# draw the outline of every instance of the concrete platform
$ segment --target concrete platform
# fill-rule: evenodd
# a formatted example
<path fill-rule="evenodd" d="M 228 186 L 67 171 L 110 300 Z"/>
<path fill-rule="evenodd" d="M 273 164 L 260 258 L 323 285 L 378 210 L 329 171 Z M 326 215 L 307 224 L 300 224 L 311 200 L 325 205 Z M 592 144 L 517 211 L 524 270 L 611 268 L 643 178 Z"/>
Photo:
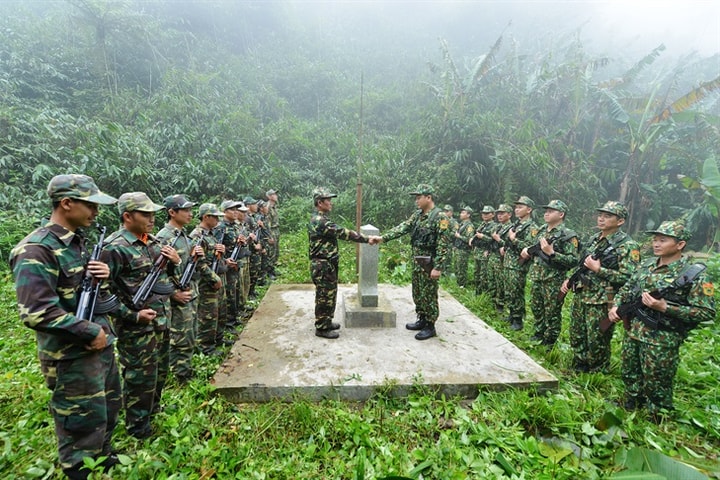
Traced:
<path fill-rule="evenodd" d="M 405 329 L 405 323 L 415 321 L 414 307 L 409 286 L 401 287 L 383 284 L 378 287 L 397 312 L 397 326 L 393 328 L 340 328 L 340 339 L 331 340 L 314 337 L 314 286 L 309 284 L 288 285 L 271 286 L 225 361 L 214 375 L 213 383 L 221 394 L 235 402 L 265 402 L 274 399 L 291 400 L 299 396 L 314 401 L 329 398 L 354 401 L 367 400 L 377 389 L 399 396 L 407 395 L 415 385 L 422 384 L 448 396 L 476 397 L 479 388 L 498 390 L 509 388 L 526 388 L 553 389 L 557 387 L 557 379 L 444 291 L 440 290 L 440 317 L 436 325 L 438 337 L 421 342 L 413 338 L 414 333 Z M 341 285 L 338 294 L 339 298 L 356 290 L 356 285 Z M 335 321 L 342 320 L 342 306 L 338 305 Z"/>

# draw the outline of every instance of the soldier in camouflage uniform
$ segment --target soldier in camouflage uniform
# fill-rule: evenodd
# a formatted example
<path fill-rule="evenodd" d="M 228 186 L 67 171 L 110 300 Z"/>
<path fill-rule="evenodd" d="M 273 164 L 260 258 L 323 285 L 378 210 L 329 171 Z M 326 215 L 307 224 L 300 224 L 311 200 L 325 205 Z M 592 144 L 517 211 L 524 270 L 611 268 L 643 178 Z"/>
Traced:
<path fill-rule="evenodd" d="M 611 341 L 614 328 L 607 328 L 604 332 L 601 326 L 608 317 L 608 311 L 612 304 L 613 298 L 618 289 L 626 283 L 640 261 L 639 245 L 628 235 L 620 229 L 628 215 L 627 210 L 623 204 L 613 201 L 608 201 L 598 209 L 597 227 L 600 231 L 591 237 L 580 256 L 580 264 L 570 271 L 571 278 L 563 283 L 561 290 L 563 294 L 567 293 L 570 289 L 574 292 L 569 332 L 571 346 L 573 350 L 573 369 L 579 372 L 609 372 L 611 353 Z"/>
<path fill-rule="evenodd" d="M 201 246 L 206 255 L 199 261 L 198 268 L 200 275 L 198 285 L 199 297 L 197 309 L 197 346 L 204 355 L 217 355 L 216 344 L 218 331 L 219 315 L 219 302 L 222 297 L 223 282 L 222 278 L 212 267 L 214 260 L 219 257 L 215 262 L 219 265 L 225 263 L 222 259 L 225 253 L 225 247 L 222 243 L 218 243 L 214 235 L 214 231 L 223 215 L 218 209 L 216 205 L 211 203 L 204 203 L 199 208 L 200 224 L 191 232 L 190 237 L 195 240 L 202 238 Z"/>
<path fill-rule="evenodd" d="M 534 201 L 526 196 L 521 196 L 514 204 L 514 211 L 517 221 L 514 227 L 509 230 L 505 241 L 503 263 L 504 301 L 509 313 L 507 320 L 511 323 L 511 330 L 522 330 L 526 312 L 525 295 L 526 277 L 530 266 L 529 262 L 520 263 L 520 252 L 533 243 L 532 232 L 538 228 L 532 218 L 532 212 L 535 206 Z"/>
<path fill-rule="evenodd" d="M 248 302 L 250 289 L 250 275 L 249 256 L 244 256 L 238 262 L 239 273 L 238 278 L 239 302 L 238 307 L 243 320 L 249 317 L 253 313 L 252 305 Z M 245 239 L 245 247 L 249 253 L 253 245 L 253 241 L 251 237 L 251 229 L 248 222 L 247 217 L 248 208 L 243 204 L 238 207 L 237 220 L 240 233 Z"/>
<path fill-rule="evenodd" d="M 443 275 L 449 276 L 453 272 L 455 251 L 454 242 L 451 241 L 448 250 L 447 256 L 445 261 L 445 265 L 442 266 Z M 454 217 L 454 209 L 452 205 L 446 204 L 443 208 L 443 214 L 449 219 L 449 228 L 453 236 L 459 226 L 458 221 Z"/>
<path fill-rule="evenodd" d="M 652 247 L 655 257 L 643 261 L 615 297 L 614 306 L 609 313 L 610 320 L 616 322 L 620 320 L 617 312 L 618 306 L 632 301 L 639 297 L 641 301 L 640 312 L 630 320 L 623 344 L 622 357 L 622 377 L 625 388 L 624 408 L 635 409 L 645 404 L 652 420 L 659 421 L 665 413 L 673 410 L 673 384 L 679 361 L 679 349 L 691 330 L 701 323 L 714 320 L 716 316 L 713 285 L 704 271 L 680 288 L 672 287 L 676 280 L 690 277 L 687 268 L 692 266 L 692 262 L 683 252 L 690 234 L 680 222 L 668 221 L 661 224 L 657 229 L 646 232 L 653 235 Z M 656 299 L 651 293 L 667 287 L 671 288 Z M 641 319 L 642 313 L 647 319 Z"/>
<path fill-rule="evenodd" d="M 278 274 L 277 269 L 277 264 L 279 257 L 280 228 L 279 219 L 279 214 L 277 209 L 278 197 L 276 190 L 272 189 L 266 192 L 268 211 L 266 215 L 267 224 L 270 234 L 268 241 L 270 248 L 268 253 L 270 268 L 271 266 L 270 279 L 273 281 Z"/>
<path fill-rule="evenodd" d="M 380 242 L 391 240 L 410 233 L 412 250 L 414 258 L 412 276 L 412 292 L 417 318 L 416 322 L 405 324 L 408 330 L 419 331 L 414 337 L 418 340 L 425 340 L 436 336 L 435 324 L 439 316 L 438 295 L 438 281 L 441 275 L 443 266 L 447 265 L 446 258 L 452 237 L 450 221 L 434 203 L 435 188 L 427 184 L 420 184 L 410 195 L 415 196 L 415 203 L 418 208 L 409 218 L 380 237 Z M 430 264 L 422 263 L 429 257 Z"/>
<path fill-rule="evenodd" d="M 475 284 L 475 291 L 477 295 L 489 291 L 489 282 L 491 281 L 488 266 L 488 261 L 493 240 L 491 234 L 497 227 L 497 223 L 494 221 L 495 215 L 495 210 L 492 206 L 486 205 L 481 212 L 482 222 L 477 226 L 475 234 L 471 242 L 475 264 L 474 280 Z"/>
<path fill-rule="evenodd" d="M 224 215 L 219 224 L 218 228 L 225 232 L 222 243 L 225 245 L 225 260 L 227 268 L 225 275 L 225 318 L 220 322 L 217 334 L 220 343 L 225 343 L 232 344 L 232 341 L 222 339 L 224 333 L 238 333 L 232 329 L 239 326 L 239 304 L 240 300 L 239 289 L 239 267 L 238 262 L 231 259 L 230 256 L 234 248 L 238 242 L 242 243 L 246 240 L 240 234 L 240 225 L 237 221 L 239 209 L 243 202 L 230 200 L 226 200 L 221 203 L 220 208 Z M 221 323 L 225 328 L 220 328 Z"/>
<path fill-rule="evenodd" d="M 269 212 L 269 207 L 266 201 L 260 200 L 258 202 L 258 220 L 262 223 L 260 241 L 263 253 L 261 264 L 261 278 L 264 284 L 270 281 L 274 276 L 272 272 L 271 256 L 273 247 L 272 242 L 272 234 L 268 226 L 268 220 L 267 215 Z"/>
<path fill-rule="evenodd" d="M 504 299 L 505 295 L 504 282 L 503 258 L 505 253 L 504 246 L 508 233 L 513 226 L 511 221 L 513 209 L 509 204 L 500 204 L 496 211 L 497 223 L 497 227 L 491 234 L 492 240 L 490 254 L 488 260 L 489 288 L 489 292 L 492 296 L 496 310 L 501 313 L 504 311 Z"/>
<path fill-rule="evenodd" d="M 467 275 L 468 263 L 471 252 L 470 241 L 473 237 L 475 233 L 475 228 L 472 222 L 471 217 L 473 212 L 472 208 L 466 206 L 462 208 L 459 215 L 460 221 L 457 229 L 454 234 L 454 244 L 456 252 L 455 266 L 456 278 L 457 283 L 460 287 L 464 288 L 467 283 Z"/>
<path fill-rule="evenodd" d="M 339 337 L 338 331 L 340 324 L 332 322 L 336 306 L 339 256 L 337 239 L 341 239 L 361 243 L 368 243 L 369 238 L 355 231 L 344 228 L 334 223 L 327 217 L 332 208 L 332 200 L 336 195 L 323 188 L 314 188 L 313 193 L 314 211 L 308 225 L 309 249 L 309 257 L 311 264 L 311 276 L 316 288 L 315 299 L 315 335 L 322 338 L 335 339 Z"/>
<path fill-rule="evenodd" d="M 542 345 L 553 346 L 560 334 L 562 321 L 561 317 L 562 303 L 559 298 L 561 288 L 566 272 L 577 264 L 579 241 L 576 233 L 564 226 L 564 221 L 568 208 L 566 204 L 559 200 L 553 200 L 543 207 L 545 224 L 536 231 L 532 232 L 534 244 L 539 244 L 541 250 L 533 259 L 533 263 L 530 268 L 529 275 L 532 282 L 531 295 L 531 310 L 535 319 L 533 340 L 540 341 Z M 521 258 L 529 260 L 531 256 L 528 252 L 529 247 L 522 250 Z"/>
<path fill-rule="evenodd" d="M 169 333 L 170 341 L 169 364 L 177 379 L 181 383 L 185 383 L 193 377 L 192 360 L 195 346 L 197 283 L 197 272 L 195 280 L 191 281 L 189 288 L 183 290 L 179 288 L 179 275 L 171 279 L 177 288 L 170 298 L 171 312 L 169 318 Z M 169 244 L 175 241 L 174 247 L 182 261 L 182 270 L 186 268 L 193 257 L 204 255 L 202 248 L 195 246 L 190 238 L 183 229 L 192 219 L 192 207 L 197 204 L 189 201 L 184 195 L 173 195 L 165 198 L 163 202 L 168 214 L 168 221 L 155 237 L 163 244 Z"/>
<path fill-rule="evenodd" d="M 249 298 L 253 300 L 257 299 L 256 286 L 261 285 L 260 280 L 263 251 L 262 244 L 260 241 L 261 229 L 263 226 L 258 220 L 258 209 L 257 200 L 250 196 L 244 197 L 244 204 L 249 209 L 245 217 L 251 231 L 249 238 L 251 239 L 250 248 L 251 254 L 249 258 L 250 286 Z"/>
<path fill-rule="evenodd" d="M 115 332 L 105 316 L 97 315 L 89 320 L 76 317 L 78 292 L 86 274 L 99 281 L 109 278 L 109 267 L 101 261 L 90 261 L 81 228 L 92 225 L 98 213 L 98 205 L 114 204 L 116 199 L 101 192 L 90 177 L 83 175 L 58 175 L 50 181 L 47 191 L 54 207 L 49 222 L 24 238 L 11 252 L 9 262 L 14 276 L 20 318 L 27 327 L 35 330 L 41 369 L 46 385 L 52 392 L 49 408 L 54 420 L 61 468 L 69 479 L 86 479 L 90 471 L 83 469 L 83 458 L 107 457 L 104 463 L 105 468 L 117 464 L 117 458 L 112 452 L 112 437 L 121 404 L 121 385 L 114 354 Z"/>
<path fill-rule="evenodd" d="M 118 208 L 123 226 L 108 238 L 101 258 L 110 266 L 111 289 L 121 301 L 120 307 L 113 313 L 118 339 L 119 360 L 122 366 L 123 390 L 126 429 L 130 435 L 140 439 L 147 438 L 152 435 L 151 416 L 160 409 L 160 401 L 169 366 L 169 335 L 167 326 L 170 309 L 169 295 L 153 294 L 145 305 L 138 307 L 133 305 L 132 299 L 160 255 L 168 259 L 167 272 L 161 275 L 157 291 L 162 289 L 172 292 L 172 284 L 169 278 L 178 273 L 181 260 L 174 248 L 169 245 L 162 245 L 151 233 L 154 227 L 155 213 L 165 207 L 154 203 L 142 191 L 122 194 L 118 200 Z"/>

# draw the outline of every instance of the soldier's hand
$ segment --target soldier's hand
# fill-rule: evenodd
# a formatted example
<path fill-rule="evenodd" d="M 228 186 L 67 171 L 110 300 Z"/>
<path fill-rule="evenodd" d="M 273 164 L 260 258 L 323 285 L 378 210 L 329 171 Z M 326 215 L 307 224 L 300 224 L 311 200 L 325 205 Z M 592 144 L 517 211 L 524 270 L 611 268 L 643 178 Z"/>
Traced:
<path fill-rule="evenodd" d="M 438 280 L 441 277 L 442 271 L 434 268 L 433 269 L 430 273 L 430 278 L 434 280 Z"/>
<path fill-rule="evenodd" d="M 94 260 L 89 262 L 88 263 L 88 270 L 94 278 L 99 279 L 105 279 L 109 278 L 110 272 L 109 268 L 107 264 L 100 261 Z"/>
<path fill-rule="evenodd" d="M 657 299 L 648 292 L 642 292 L 642 304 L 654 310 L 661 312 L 665 312 L 667 308 L 667 303 L 665 299 L 661 298 L 662 299 Z"/>
<path fill-rule="evenodd" d="M 492 233 L 492 237 L 495 241 L 500 242 L 501 240 L 501 238 L 498 233 L 494 232 Z"/>
<path fill-rule="evenodd" d="M 515 241 L 517 235 L 515 229 L 510 229 L 508 233 L 508 237 L 511 241 Z"/>
<path fill-rule="evenodd" d="M 219 243 L 215 245 L 215 252 L 217 253 L 224 254 L 226 250 L 225 245 Z"/>
<path fill-rule="evenodd" d="M 222 289 L 222 280 L 218 280 L 212 287 L 214 290 L 220 290 L 221 287 Z"/>
<path fill-rule="evenodd" d="M 550 256 L 555 253 L 553 246 L 551 245 L 544 237 L 540 239 L 540 243 L 541 249 L 546 255 Z"/>
<path fill-rule="evenodd" d="M 138 311 L 137 316 L 137 323 L 145 325 L 149 324 L 154 321 L 157 316 L 157 312 L 152 309 L 149 308 Z"/>
<path fill-rule="evenodd" d="M 568 279 L 565 279 L 562 284 L 560 290 L 563 294 L 567 294 L 569 290 L 569 285 L 568 287 L 569 282 Z"/>
<path fill-rule="evenodd" d="M 528 248 L 526 247 L 527 248 L 523 248 L 520 253 L 520 257 L 526 260 L 530 258 L 530 256 L 528 253 Z"/>
<path fill-rule="evenodd" d="M 226 265 L 231 268 L 236 270 L 238 265 L 237 262 L 229 258 L 227 259 L 225 259 Z"/>
<path fill-rule="evenodd" d="M 98 334 L 89 344 L 85 346 L 86 349 L 92 351 L 100 351 L 104 349 L 107 345 L 107 337 L 103 329 L 101 328 Z"/>
<path fill-rule="evenodd" d="M 611 322 L 616 323 L 622 319 L 618 316 L 617 311 L 618 307 L 614 306 L 609 310 L 608 315 L 608 317 Z"/>
<path fill-rule="evenodd" d="M 192 252 L 192 255 L 198 257 L 204 257 L 205 255 L 203 248 L 199 245 L 197 245 L 193 248 Z"/>
<path fill-rule="evenodd" d="M 182 261 L 179 255 L 175 249 L 168 245 L 166 245 L 161 248 L 161 254 L 169 259 L 169 260 L 176 265 L 179 265 Z"/>
<path fill-rule="evenodd" d="M 585 258 L 584 262 L 584 266 L 590 270 L 596 273 L 599 272 L 601 265 L 601 261 L 598 259 L 593 259 L 591 255 L 589 255 Z"/>
<path fill-rule="evenodd" d="M 184 290 L 176 290 L 171 297 L 173 300 L 182 305 L 184 305 L 188 303 L 192 297 L 192 292 L 188 290 L 182 291 Z"/>

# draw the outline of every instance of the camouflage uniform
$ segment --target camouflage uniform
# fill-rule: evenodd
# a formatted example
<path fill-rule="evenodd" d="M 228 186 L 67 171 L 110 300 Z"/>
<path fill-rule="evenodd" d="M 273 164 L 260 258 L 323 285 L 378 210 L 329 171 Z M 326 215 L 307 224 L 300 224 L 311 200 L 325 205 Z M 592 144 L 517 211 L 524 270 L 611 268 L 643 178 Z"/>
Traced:
<path fill-rule="evenodd" d="M 526 312 L 525 292 L 526 282 L 526 277 L 530 267 L 530 262 L 520 262 L 520 251 L 533 244 L 532 232 L 538 228 L 530 216 L 523 221 L 518 223 L 513 228 L 515 235 L 515 240 L 513 241 L 506 237 L 503 261 L 504 303 L 509 313 L 508 320 L 514 330 L 522 330 Z M 515 203 L 534 208 L 534 203 L 529 197 L 521 196 Z"/>
<path fill-rule="evenodd" d="M 471 248 L 469 242 L 475 233 L 475 228 L 470 218 L 460 223 L 457 229 L 460 238 L 454 238 L 454 244 L 456 252 L 455 268 L 457 284 L 463 288 L 467 283 L 467 277 L 468 263 L 471 252 Z M 466 211 L 470 216 L 474 211 L 469 207 L 464 207 L 461 211 Z"/>
<path fill-rule="evenodd" d="M 446 260 L 452 237 L 449 217 L 445 216 L 439 208 L 435 207 L 425 213 L 420 209 L 416 210 L 408 219 L 382 235 L 382 241 L 388 241 L 410 233 L 412 252 L 413 256 L 430 256 L 436 268 L 440 269 L 447 264 Z M 433 280 L 418 262 L 414 260 L 412 275 L 412 295 L 419 324 L 427 324 L 433 327 L 439 317 L 438 294 L 438 280 Z M 411 195 L 434 195 L 434 189 L 429 185 L 421 183 Z"/>
<path fill-rule="evenodd" d="M 245 317 L 249 316 L 252 311 L 252 309 L 248 301 L 249 300 L 250 286 L 250 263 L 249 256 L 246 256 L 239 261 L 238 289 L 239 291 L 239 307 L 242 306 L 242 316 Z M 239 222 L 238 225 L 240 233 L 246 237 L 246 246 L 251 256 L 254 242 L 248 237 L 252 231 L 249 225 L 246 215 L 244 220 Z M 247 207 L 241 207 L 241 211 L 247 211 Z"/>
<path fill-rule="evenodd" d="M 239 271 L 239 267 L 228 266 L 225 275 L 225 318 L 220 322 L 224 325 L 223 329 L 218 328 L 218 342 L 222 343 L 222 337 L 224 332 L 230 331 L 239 324 L 238 320 L 239 314 L 239 302 L 240 298 L 238 293 Z M 222 243 L 226 246 L 225 258 L 229 259 L 240 235 L 240 225 L 235 221 L 230 221 L 224 218 L 219 223 L 218 228 L 225 232 Z M 226 209 L 239 207 L 243 203 L 234 201 L 227 200 L 221 203 L 220 210 L 224 212 Z"/>
<path fill-rule="evenodd" d="M 279 257 L 280 226 L 279 221 L 279 214 L 277 208 L 277 204 L 274 202 L 268 201 L 269 208 L 267 216 L 266 214 L 267 224 L 267 228 L 269 229 L 270 235 L 274 242 L 270 247 L 268 253 L 268 259 L 271 269 L 271 274 L 272 276 L 276 275 L 276 268 Z M 270 190 L 266 192 L 266 198 L 277 194 L 276 190 Z"/>
<path fill-rule="evenodd" d="M 104 316 L 96 316 L 90 321 L 77 318 L 74 313 L 77 309 L 78 291 L 84 277 L 85 265 L 89 259 L 83 235 L 79 231 L 74 233 L 60 225 L 50 222 L 25 237 L 11 252 L 9 261 L 14 277 L 20 318 L 27 327 L 35 330 L 41 369 L 46 385 L 52 392 L 49 409 L 53 417 L 58 441 L 58 453 L 61 466 L 69 478 L 86 478 L 89 472 L 81 469 L 85 457 L 109 456 L 112 452 L 111 440 L 121 405 L 121 386 L 114 353 L 115 334 L 111 325 Z M 100 192 L 91 178 L 83 175 L 61 175 L 53 178 L 48 187 L 48 194 L 53 201 L 59 201 L 63 198 L 73 198 L 104 205 L 114 203 L 115 199 Z M 107 339 L 107 346 L 100 352 L 85 349 L 103 329 Z"/>
<path fill-rule="evenodd" d="M 213 354 L 216 350 L 216 341 L 218 332 L 219 302 L 222 297 L 222 288 L 215 291 L 214 286 L 218 281 L 222 281 L 222 277 L 211 268 L 215 255 L 216 238 L 212 232 L 198 225 L 190 234 L 190 238 L 198 239 L 204 234 L 203 240 L 201 244 L 205 253 L 204 257 L 200 259 L 197 267 L 200 274 L 198 285 L 199 298 L 197 308 L 197 328 L 196 343 L 201 352 L 207 355 Z M 205 215 L 223 216 L 214 204 L 201 204 L 198 216 L 202 219 Z"/>
<path fill-rule="evenodd" d="M 250 298 L 254 299 L 256 296 L 255 288 L 260 284 L 262 261 L 263 254 L 261 249 L 262 245 L 260 241 L 261 232 L 258 224 L 259 216 L 257 211 L 253 211 L 252 205 L 257 206 L 257 200 L 250 196 L 246 196 L 244 200 L 245 205 L 249 207 L 250 211 L 246 215 L 246 220 L 252 232 L 255 233 L 256 238 L 250 247 L 251 254 L 249 258 L 250 280 Z"/>
<path fill-rule="evenodd" d="M 529 274 L 532 283 L 530 307 L 535 319 L 534 332 L 534 338 L 541 341 L 543 345 L 554 345 L 560 333 L 562 321 L 561 317 L 562 303 L 559 299 L 560 291 L 566 272 L 577 264 L 577 260 L 579 244 L 577 234 L 568 228 L 562 222 L 554 228 L 548 231 L 547 223 L 532 233 L 534 243 L 538 243 L 542 236 L 549 240 L 554 238 L 553 247 L 555 253 L 551 258 L 544 254 L 535 256 Z M 567 213 L 567 206 L 559 200 L 554 200 L 542 207 Z"/>
<path fill-rule="evenodd" d="M 503 265 L 504 251 L 500 252 L 503 247 L 509 231 L 514 225 L 509 219 L 506 223 L 496 222 L 497 227 L 494 232 L 498 234 L 501 238 L 500 242 L 493 240 L 490 246 L 490 252 L 487 265 L 488 271 L 488 291 L 492 296 L 495 306 L 498 311 L 502 312 L 504 308 L 505 286 Z M 496 212 L 508 212 L 512 214 L 513 210 L 511 206 L 506 204 L 501 204 Z"/>
<path fill-rule="evenodd" d="M 443 208 L 443 214 L 446 215 L 449 221 L 448 227 L 451 237 L 449 246 L 447 250 L 447 255 L 443 266 L 442 264 L 443 275 L 448 276 L 453 272 L 454 263 L 454 254 L 455 252 L 454 243 L 451 238 L 458 229 L 459 225 L 458 221 L 453 217 L 454 209 L 451 204 L 446 204 Z"/>
<path fill-rule="evenodd" d="M 368 243 L 368 237 L 357 232 L 342 227 L 330 221 L 327 214 L 316 209 L 313 214 L 308 225 L 309 249 L 309 257 L 311 264 L 311 277 L 316 288 L 315 301 L 315 323 L 316 333 L 325 332 L 336 329 L 338 326 L 332 323 L 336 306 L 338 274 L 339 253 L 337 239 L 352 241 L 358 243 Z M 333 198 L 337 195 L 333 194 L 322 188 L 316 188 L 313 192 L 313 200 Z M 318 336 L 328 336 L 322 333 Z"/>
<path fill-rule="evenodd" d="M 573 352 L 573 367 L 579 371 L 609 371 L 611 352 L 612 326 L 603 333 L 600 327 L 601 321 L 606 320 L 608 316 L 608 310 L 618 289 L 625 284 L 637 267 L 640 260 L 639 245 L 627 234 L 619 230 L 606 238 L 602 238 L 600 232 L 591 237 L 579 258 L 581 266 L 587 256 L 592 255 L 601 261 L 600 271 L 596 273 L 580 266 L 570 271 L 571 276 L 580 270 L 579 278 L 572 290 L 574 292 L 569 330 L 570 342 Z M 616 215 L 620 218 L 627 218 L 627 209 L 617 202 L 608 202 L 598 210 Z"/>
<path fill-rule="evenodd" d="M 701 273 L 692 283 L 665 296 L 667 310 L 663 313 L 644 307 L 657 321 L 657 326 L 650 327 L 636 317 L 630 320 L 630 327 L 625 336 L 622 353 L 622 378 L 625 386 L 626 406 L 634 408 L 646 403 L 649 414 L 656 414 L 673 410 L 673 383 L 679 361 L 679 348 L 687 337 L 689 331 L 700 323 L 715 319 L 714 287 L 705 273 Z M 667 265 L 659 265 L 656 257 L 643 261 L 628 281 L 619 291 L 614 300 L 616 306 L 631 301 L 642 292 L 651 292 L 671 285 L 692 262 L 684 255 L 679 259 Z M 689 236 L 682 225 L 676 222 L 663 222 L 658 229 L 645 233 L 665 235 L 685 241 Z"/>
<path fill-rule="evenodd" d="M 153 294 L 144 308 L 151 308 L 158 313 L 152 324 L 138 324 L 138 310 L 132 304 L 132 298 L 160 255 L 161 243 L 151 234 L 144 240 L 122 227 L 108 237 L 102 258 L 110 267 L 111 290 L 121 301 L 120 307 L 112 314 L 118 336 L 118 349 L 123 381 L 123 394 L 126 429 L 130 434 L 139 438 L 146 438 L 152 434 L 151 416 L 159 410 L 161 397 L 169 367 L 169 350 L 168 317 L 170 313 L 170 303 L 167 295 Z M 149 212 L 159 211 L 165 207 L 154 204 L 143 192 L 121 194 L 118 205 L 120 213 L 136 211 Z M 172 262 L 167 262 L 167 274 L 161 274 L 159 283 L 171 291 L 170 277 L 176 273 Z"/>
<path fill-rule="evenodd" d="M 472 242 L 473 254 L 475 265 L 474 278 L 476 294 L 480 295 L 481 293 L 489 291 L 489 286 L 491 279 L 489 273 L 488 262 L 491 246 L 494 242 L 490 234 L 498 227 L 497 221 L 491 220 L 489 221 L 484 221 L 478 225 Z M 489 206 L 485 206 L 482 213 L 494 213 L 493 207 Z M 477 233 L 482 234 L 482 238 L 477 237 Z"/>

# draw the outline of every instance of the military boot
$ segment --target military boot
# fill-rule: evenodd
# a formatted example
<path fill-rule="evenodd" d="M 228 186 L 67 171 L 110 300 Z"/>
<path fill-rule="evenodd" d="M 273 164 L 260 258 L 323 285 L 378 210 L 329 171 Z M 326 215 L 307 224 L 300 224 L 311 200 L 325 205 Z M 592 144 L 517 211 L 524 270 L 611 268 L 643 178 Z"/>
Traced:
<path fill-rule="evenodd" d="M 433 323 L 427 322 L 426 323 L 425 327 L 420 330 L 415 336 L 415 340 L 425 340 L 436 336 L 436 331 Z"/>
<path fill-rule="evenodd" d="M 335 339 L 339 338 L 339 333 L 335 330 L 323 329 L 325 330 L 316 329 L 315 334 L 315 336 L 328 339 Z"/>
<path fill-rule="evenodd" d="M 419 316 L 416 322 L 406 324 L 406 329 L 416 331 L 422 330 L 426 327 L 428 323 L 424 318 Z"/>

